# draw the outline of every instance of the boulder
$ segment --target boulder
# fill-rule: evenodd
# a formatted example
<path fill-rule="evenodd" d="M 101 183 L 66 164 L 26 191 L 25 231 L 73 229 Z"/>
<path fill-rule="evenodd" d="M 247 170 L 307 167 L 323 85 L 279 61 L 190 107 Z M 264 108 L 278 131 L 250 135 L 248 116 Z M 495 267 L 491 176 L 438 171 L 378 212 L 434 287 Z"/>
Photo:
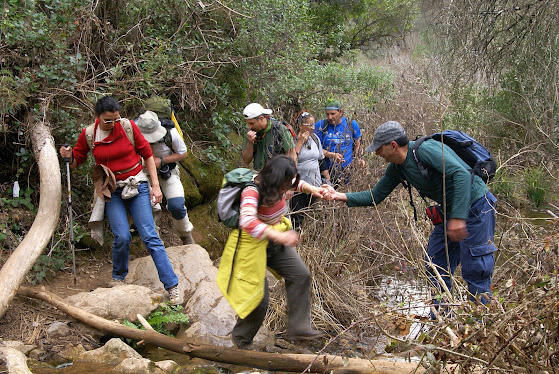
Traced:
<path fill-rule="evenodd" d="M 113 370 L 115 373 L 138 374 L 164 374 L 165 372 L 148 359 L 143 358 L 139 359 L 131 358 L 126 358 L 116 366 Z"/>
<path fill-rule="evenodd" d="M 171 360 L 165 360 L 161 361 L 155 362 L 155 365 L 159 368 L 165 372 L 169 373 L 173 371 L 178 365 L 175 361 Z"/>
<path fill-rule="evenodd" d="M 215 280 L 216 269 L 213 265 L 206 251 L 197 244 L 172 247 L 166 249 L 174 270 L 179 279 L 179 284 L 180 292 L 188 298 L 193 294 L 201 280 Z M 159 279 L 154 263 L 150 256 L 148 256 L 132 260 L 129 265 L 129 272 L 126 279 L 127 282 L 143 286 L 158 292 L 164 292 L 163 286 Z"/>
<path fill-rule="evenodd" d="M 72 361 L 80 356 L 87 351 L 85 349 L 81 344 L 79 344 L 75 346 L 71 344 L 67 344 L 62 350 L 57 353 L 58 356 L 62 359 Z"/>
<path fill-rule="evenodd" d="M 216 281 L 217 270 L 204 248 L 194 244 L 167 248 L 167 252 L 176 274 L 180 279 L 179 288 L 185 301 L 185 313 L 189 318 L 192 324 L 189 328 L 180 332 L 178 337 L 193 337 L 200 338 L 209 343 L 224 346 L 231 346 L 230 333 L 236 321 L 236 315 L 218 289 Z M 134 260 L 130 263 L 127 281 L 160 291 L 164 289 L 159 281 L 155 267 L 150 257 L 145 257 Z M 255 340 L 264 346 L 269 340 L 271 333 L 263 326 Z"/>
<path fill-rule="evenodd" d="M 70 334 L 71 332 L 70 328 L 68 326 L 67 322 L 56 321 L 51 323 L 47 330 L 47 333 L 49 337 L 53 338 L 66 336 Z"/>
<path fill-rule="evenodd" d="M 11 348 L 15 349 L 21 352 L 25 355 L 27 355 L 31 350 L 38 348 L 34 345 L 30 345 L 19 341 L 4 341 L 0 342 L 0 347 L 4 347 Z"/>
<path fill-rule="evenodd" d="M 32 374 L 27 365 L 27 360 L 26 356 L 22 352 L 17 349 L 9 347 L 4 346 L 0 346 L 0 359 L 6 362 L 7 372 L 11 374 Z"/>
<path fill-rule="evenodd" d="M 110 288 L 100 288 L 90 292 L 83 292 L 70 296 L 65 299 L 70 304 L 85 310 L 98 316 L 108 319 L 116 319 L 120 320 L 127 319 L 134 322 L 137 318 L 135 314 L 148 315 L 165 299 L 161 292 L 155 292 L 148 288 L 138 285 L 129 284 Z M 152 258 L 148 257 L 149 261 Z"/>
<path fill-rule="evenodd" d="M 126 359 L 130 359 L 143 360 L 142 356 L 121 340 L 117 338 L 113 338 L 107 342 L 104 346 L 97 349 L 85 352 L 77 357 L 75 361 L 82 362 L 86 362 L 97 363 L 107 365 L 118 365 Z"/>
<path fill-rule="evenodd" d="M 214 163 L 205 163 L 201 161 L 195 156 L 193 152 L 188 152 L 187 156 L 181 163 L 188 169 L 188 173 L 181 167 L 181 173 L 188 174 L 194 178 L 198 190 L 206 202 L 214 198 L 215 198 L 221 186 L 223 178 L 223 173 L 218 165 Z"/>

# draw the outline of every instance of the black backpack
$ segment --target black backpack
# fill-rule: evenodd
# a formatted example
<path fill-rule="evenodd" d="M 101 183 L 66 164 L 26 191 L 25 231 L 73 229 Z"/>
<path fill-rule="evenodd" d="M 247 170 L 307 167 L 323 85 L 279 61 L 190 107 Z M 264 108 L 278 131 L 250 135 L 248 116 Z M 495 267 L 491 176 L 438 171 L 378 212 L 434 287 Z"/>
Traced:
<path fill-rule="evenodd" d="M 477 175 L 487 184 L 495 175 L 497 169 L 497 165 L 490 153 L 486 148 L 469 135 L 457 130 L 446 130 L 427 136 L 418 138 L 411 149 L 413 157 L 423 177 L 427 178 L 431 177 L 432 169 L 423 163 L 419 156 L 418 149 L 424 141 L 431 139 L 441 142 L 448 146 L 467 164 L 472 168 L 472 178 Z M 417 215 L 411 191 L 411 185 L 402 177 L 401 183 L 408 191 L 410 199 L 410 203 L 414 212 L 414 218 L 417 222 Z M 425 200 L 425 197 L 420 193 L 421 197 Z"/>
<path fill-rule="evenodd" d="M 495 175 L 497 169 L 497 165 L 490 153 L 486 148 L 470 136 L 460 131 L 454 130 L 445 130 L 428 136 L 421 137 L 416 140 L 412 149 L 412 154 L 422 174 L 426 178 L 430 176 L 431 171 L 421 160 L 417 151 L 423 142 L 430 139 L 436 140 L 442 142 L 448 146 L 467 164 L 472 168 L 472 173 L 479 176 L 487 184 Z"/>

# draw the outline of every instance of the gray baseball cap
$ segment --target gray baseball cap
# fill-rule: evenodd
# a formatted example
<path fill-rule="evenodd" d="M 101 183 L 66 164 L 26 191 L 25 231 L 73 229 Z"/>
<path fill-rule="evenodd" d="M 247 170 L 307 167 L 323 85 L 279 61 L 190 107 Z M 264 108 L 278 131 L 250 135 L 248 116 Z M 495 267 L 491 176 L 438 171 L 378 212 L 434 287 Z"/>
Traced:
<path fill-rule="evenodd" d="M 405 131 L 399 122 L 393 121 L 388 121 L 379 126 L 376 130 L 374 134 L 374 138 L 372 143 L 364 150 L 367 152 L 374 152 L 384 144 L 386 144 L 401 137 L 406 135 Z"/>

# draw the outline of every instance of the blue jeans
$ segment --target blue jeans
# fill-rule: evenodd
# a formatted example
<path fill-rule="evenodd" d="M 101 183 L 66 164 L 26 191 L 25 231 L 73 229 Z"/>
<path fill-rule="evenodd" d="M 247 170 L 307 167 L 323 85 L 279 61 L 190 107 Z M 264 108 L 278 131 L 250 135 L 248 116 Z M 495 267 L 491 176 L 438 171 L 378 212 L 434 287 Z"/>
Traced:
<path fill-rule="evenodd" d="M 497 249 L 494 243 L 495 217 L 495 208 L 496 198 L 488 191 L 486 195 L 474 202 L 470 208 L 467 220 L 468 237 L 460 242 L 452 242 L 448 239 L 448 253 L 451 275 L 458 265 L 462 264 L 462 276 L 467 283 L 471 299 L 476 295 L 484 293 L 491 295 L 490 287 L 494 266 L 494 253 Z M 427 250 L 429 258 L 437 268 L 447 287 L 451 290 L 451 280 L 448 274 L 448 265 L 446 257 L 443 224 L 436 225 L 429 239 Z M 427 271 L 430 276 L 430 280 L 433 286 L 440 290 L 441 288 L 430 266 L 426 265 Z M 490 300 L 485 296 L 481 296 L 481 302 L 485 304 Z"/>
<path fill-rule="evenodd" d="M 112 193 L 111 200 L 105 203 L 105 213 L 108 218 L 114 238 L 113 242 L 112 255 L 113 264 L 112 279 L 124 280 L 128 272 L 128 261 L 129 249 L 131 238 L 127 215 L 128 210 L 132 217 L 140 236 L 147 248 L 155 264 L 160 280 L 163 284 L 166 290 L 175 286 L 178 284 L 178 278 L 174 272 L 164 247 L 163 243 L 157 234 L 155 229 L 155 225 L 152 213 L 149 190 L 147 182 L 143 182 L 138 187 L 139 193 L 137 196 L 123 200 L 121 197 L 121 187 Z"/>

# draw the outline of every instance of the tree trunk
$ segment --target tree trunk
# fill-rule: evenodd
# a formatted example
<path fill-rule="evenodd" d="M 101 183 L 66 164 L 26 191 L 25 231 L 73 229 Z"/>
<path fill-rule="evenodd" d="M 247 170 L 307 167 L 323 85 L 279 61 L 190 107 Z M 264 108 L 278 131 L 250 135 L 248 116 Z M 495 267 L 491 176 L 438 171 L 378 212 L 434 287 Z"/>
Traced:
<path fill-rule="evenodd" d="M 57 225 L 60 212 L 61 190 L 61 176 L 58 159 L 50 129 L 42 121 L 30 126 L 34 154 L 38 164 L 40 175 L 40 202 L 38 211 L 32 226 L 23 240 L 6 262 L 0 271 L 0 318 L 2 318 L 22 281 L 48 243 Z"/>
<path fill-rule="evenodd" d="M 309 372 L 367 373 L 398 374 L 413 373 L 417 365 L 410 363 L 399 363 L 395 362 L 346 358 L 330 355 L 296 354 L 284 354 L 260 352 L 221 347 L 198 342 L 194 339 L 181 340 L 149 330 L 141 330 L 127 327 L 116 322 L 106 320 L 67 303 L 55 295 L 44 290 L 39 291 L 28 287 L 21 287 L 18 292 L 19 295 L 35 298 L 48 302 L 78 320 L 97 329 L 108 333 L 146 342 L 176 352 L 186 354 L 192 357 L 274 371 L 302 372 L 308 368 Z M 416 373 L 425 372 L 420 367 Z"/>

